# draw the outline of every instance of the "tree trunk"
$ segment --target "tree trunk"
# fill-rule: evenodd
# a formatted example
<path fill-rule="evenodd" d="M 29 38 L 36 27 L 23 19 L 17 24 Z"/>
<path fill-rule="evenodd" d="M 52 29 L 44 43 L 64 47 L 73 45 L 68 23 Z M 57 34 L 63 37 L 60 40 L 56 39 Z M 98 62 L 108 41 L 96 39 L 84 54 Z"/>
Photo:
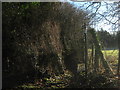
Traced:
<path fill-rule="evenodd" d="M 99 44 L 99 41 L 98 41 L 96 33 L 94 29 L 90 29 L 90 32 L 92 36 L 95 47 L 96 50 L 100 58 L 104 68 L 105 68 L 106 73 L 113 75 L 113 72 L 111 68 L 105 59 L 103 54 L 101 50 L 101 48 Z"/>
<path fill-rule="evenodd" d="M 99 53 L 98 50 L 95 48 L 95 60 L 94 60 L 94 70 L 96 74 L 96 72 L 98 72 L 99 69 Z M 96 47 L 96 46 L 95 46 Z"/>
<path fill-rule="evenodd" d="M 119 56 L 118 61 L 118 69 L 117 72 L 119 80 L 120 78 L 120 32 L 118 32 L 118 45 L 119 51 L 118 58 Z"/>
<path fill-rule="evenodd" d="M 88 56 L 87 43 L 87 37 L 86 33 L 84 33 L 85 41 L 85 58 L 84 56 L 85 62 L 85 72 L 87 78 L 88 68 Z"/>
<path fill-rule="evenodd" d="M 92 69 L 91 67 L 92 71 L 94 71 L 94 44 L 92 44 L 92 49 L 91 58 L 91 62 L 92 66 L 91 64 Z"/>

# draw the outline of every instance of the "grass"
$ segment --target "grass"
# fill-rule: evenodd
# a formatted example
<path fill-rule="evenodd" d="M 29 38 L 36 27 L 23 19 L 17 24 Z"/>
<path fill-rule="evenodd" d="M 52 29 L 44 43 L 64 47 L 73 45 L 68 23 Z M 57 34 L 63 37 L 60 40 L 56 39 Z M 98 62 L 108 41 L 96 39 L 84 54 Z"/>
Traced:
<path fill-rule="evenodd" d="M 34 83 L 30 83 L 24 84 L 18 87 L 19 88 L 24 88 L 22 89 L 31 88 L 48 89 L 54 89 L 61 88 L 65 88 L 72 85 L 70 81 L 70 80 L 72 77 L 71 73 L 67 71 L 66 71 L 64 75 L 60 75 L 53 77 L 47 78 L 43 78 L 47 81 L 44 83 L 40 80 L 38 80 L 38 81 Z M 104 55 L 104 56 L 113 70 L 114 73 L 117 73 L 118 57 L 118 50 L 102 50 L 102 51 Z M 92 84 L 94 86 L 95 84 L 98 85 L 99 88 L 100 86 L 98 83 L 98 82 L 96 83 L 95 81 L 93 84 L 93 82 L 90 82 L 90 86 Z M 79 67 L 83 69 L 84 69 L 84 65 L 83 64 L 79 64 Z M 93 80 L 92 79 L 90 76 L 90 80 L 92 81 L 94 80 L 94 77 Z M 88 50 L 89 52 L 90 55 L 91 50 Z M 85 79 L 81 77 L 80 80 L 81 83 L 81 79 Z M 103 86 L 105 85 L 100 85 Z M 102 84 L 104 84 L 103 82 Z M 84 87 L 84 84 L 83 85 Z"/>
<path fill-rule="evenodd" d="M 113 70 L 114 73 L 117 73 L 118 59 L 118 50 L 102 50 L 102 51 L 104 55 L 104 56 L 110 65 Z"/>
<path fill-rule="evenodd" d="M 118 50 L 102 50 L 103 54 L 106 56 L 113 56 L 117 57 L 118 55 Z"/>
<path fill-rule="evenodd" d="M 113 71 L 116 75 L 117 72 L 118 64 L 118 50 L 102 50 L 102 52 L 109 65 L 110 65 L 113 70 Z M 91 56 L 91 49 L 88 49 L 88 50 L 89 60 Z"/>
<path fill-rule="evenodd" d="M 53 77 L 48 78 L 44 78 L 44 79 L 46 82 L 41 81 L 43 80 L 38 79 L 36 82 L 32 83 L 25 83 L 22 85 L 15 88 L 23 88 L 24 89 L 28 88 L 32 88 L 36 89 L 34 88 L 43 89 L 53 89 L 60 88 L 64 88 L 68 86 L 70 82 L 70 78 L 72 77 L 70 73 L 67 71 L 65 71 L 65 74 L 63 74 Z"/>

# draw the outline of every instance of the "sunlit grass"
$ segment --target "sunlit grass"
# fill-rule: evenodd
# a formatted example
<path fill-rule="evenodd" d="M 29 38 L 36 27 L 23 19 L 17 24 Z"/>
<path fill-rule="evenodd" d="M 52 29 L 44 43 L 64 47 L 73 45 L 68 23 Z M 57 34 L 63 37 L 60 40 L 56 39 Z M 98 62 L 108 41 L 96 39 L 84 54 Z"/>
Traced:
<path fill-rule="evenodd" d="M 40 90 L 44 88 L 45 89 L 53 89 L 60 88 L 64 88 L 68 86 L 70 82 L 70 80 L 72 77 L 69 71 L 67 71 L 66 69 L 65 74 L 60 74 L 60 75 L 48 78 L 44 78 L 45 82 L 40 80 L 39 78 L 36 82 L 32 83 L 26 83 L 22 85 L 17 87 L 17 88 L 21 88 L 25 89 L 30 88 L 35 88 L 33 89 L 37 88 L 40 89 Z"/>
<path fill-rule="evenodd" d="M 117 50 L 102 50 L 102 52 L 106 60 L 111 67 L 115 73 L 117 73 L 118 63 L 118 55 L 119 51 Z M 89 58 L 90 60 L 92 50 L 90 49 L 88 49 L 88 52 Z"/>
<path fill-rule="evenodd" d="M 104 55 L 104 56 L 108 62 L 115 73 L 117 73 L 117 70 L 118 66 L 117 68 L 118 64 L 118 50 L 102 50 L 102 51 Z"/>
<path fill-rule="evenodd" d="M 19 86 L 22 88 L 42 88 L 40 86 L 36 86 L 32 84 L 28 84 L 30 85 L 25 85 Z"/>
<path fill-rule="evenodd" d="M 114 56 L 118 56 L 118 50 L 102 50 L 103 54 L 107 56 L 111 55 Z"/>

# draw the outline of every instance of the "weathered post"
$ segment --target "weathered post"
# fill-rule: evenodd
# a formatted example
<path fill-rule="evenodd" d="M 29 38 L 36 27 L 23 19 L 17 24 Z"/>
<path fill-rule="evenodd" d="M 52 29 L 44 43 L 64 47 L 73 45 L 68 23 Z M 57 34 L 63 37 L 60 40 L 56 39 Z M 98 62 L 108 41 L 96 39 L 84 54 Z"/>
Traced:
<path fill-rule="evenodd" d="M 99 41 L 98 41 L 96 33 L 94 29 L 92 28 L 89 30 L 92 36 L 95 47 L 96 50 L 99 56 L 104 68 L 105 68 L 106 73 L 113 75 L 113 72 L 110 66 L 106 60 L 105 59 L 103 54 L 101 50 L 101 48 L 99 44 Z"/>
<path fill-rule="evenodd" d="M 119 57 L 118 60 L 118 72 L 117 70 L 118 78 L 118 87 L 120 88 L 119 84 L 120 86 L 120 15 L 118 17 L 119 21 L 118 19 L 118 30 L 119 30 L 117 34 L 118 38 L 118 50 L 119 48 L 118 57 Z M 118 8 L 120 8 L 120 4 L 119 2 Z M 120 14 L 120 11 L 119 9 L 118 14 Z"/>
<path fill-rule="evenodd" d="M 96 74 L 99 70 L 99 53 L 97 49 L 95 49 L 95 53 L 94 66 L 94 70 Z"/>
<path fill-rule="evenodd" d="M 87 41 L 87 31 L 86 24 L 84 24 L 85 29 L 84 36 L 85 48 L 85 54 L 84 58 L 85 64 L 85 73 L 87 79 L 88 69 L 88 54 Z"/>
<path fill-rule="evenodd" d="M 118 79 L 120 79 L 120 31 L 118 31 L 118 51 L 119 49 L 118 54 L 118 58 L 119 56 L 118 61 L 118 70 L 117 71 Z"/>
<path fill-rule="evenodd" d="M 92 71 L 94 71 L 94 44 L 92 42 L 92 46 L 91 59 L 92 64 L 91 62 L 92 65 L 92 69 L 91 67 Z"/>

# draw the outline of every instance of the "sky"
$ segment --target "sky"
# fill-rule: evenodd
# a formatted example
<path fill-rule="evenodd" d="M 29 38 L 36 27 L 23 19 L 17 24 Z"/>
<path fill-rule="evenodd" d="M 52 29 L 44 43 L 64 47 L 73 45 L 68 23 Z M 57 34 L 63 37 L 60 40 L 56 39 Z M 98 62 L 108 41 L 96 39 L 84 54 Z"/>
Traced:
<path fill-rule="evenodd" d="M 93 23 L 94 25 L 90 26 L 96 29 L 97 30 L 101 30 L 102 27 L 104 29 L 102 30 L 107 30 L 108 32 L 113 33 L 117 31 L 118 29 L 118 22 L 115 21 L 119 20 L 118 19 L 118 16 L 117 15 L 113 17 L 107 16 L 107 19 L 111 21 L 112 22 L 117 22 L 116 23 L 117 25 L 116 26 L 110 23 L 104 18 L 99 22 L 95 22 Z M 108 11 L 112 16 L 114 13 L 114 11 L 110 11 L 107 9 L 112 9 L 111 5 L 112 6 L 113 6 L 113 2 L 109 1 L 109 2 L 105 3 L 107 2 L 101 2 L 101 5 L 97 12 L 104 15 L 107 15 Z M 84 2 L 75 2 L 69 1 L 70 3 L 74 5 L 74 6 L 78 8 L 82 8 L 86 10 L 85 8 L 89 6 L 91 4 L 87 2 L 88 3 Z M 89 7 L 88 10 L 90 13 L 94 13 L 96 10 L 96 8 L 92 9 L 92 7 Z M 99 13 L 98 16 L 96 13 L 96 18 L 100 17 Z M 98 4 L 93 5 L 96 7 Z M 83 5 L 84 5 L 84 7 L 79 7 Z M 109 5 L 107 5 L 107 3 L 111 4 Z"/>
<path fill-rule="evenodd" d="M 120 0 L 59 0 L 63 2 L 75 1 L 79 1 L 77 2 L 84 1 L 92 1 L 96 2 L 107 1 L 115 2 L 119 2 Z"/>

